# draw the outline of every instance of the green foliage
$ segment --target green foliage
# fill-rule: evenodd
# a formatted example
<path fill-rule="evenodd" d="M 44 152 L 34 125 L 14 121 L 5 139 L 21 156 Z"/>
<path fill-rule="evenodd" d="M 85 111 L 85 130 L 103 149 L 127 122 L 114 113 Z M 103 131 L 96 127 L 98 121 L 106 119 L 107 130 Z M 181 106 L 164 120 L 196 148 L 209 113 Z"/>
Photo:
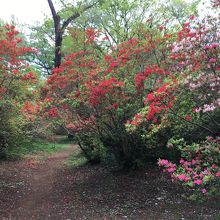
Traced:
<path fill-rule="evenodd" d="M 218 197 L 220 194 L 219 188 L 220 184 L 220 151 L 219 138 L 215 139 L 211 137 L 207 137 L 207 140 L 200 143 L 194 143 L 187 145 L 184 139 L 171 139 L 168 144 L 171 147 L 178 148 L 181 153 L 181 159 L 177 165 L 172 163 L 167 160 L 159 160 L 158 164 L 165 167 L 164 171 L 170 173 L 172 180 L 180 185 L 186 189 L 187 195 L 192 200 L 202 200 L 208 198 L 214 197 Z"/>
<path fill-rule="evenodd" d="M 50 74 L 52 70 L 54 63 L 54 45 L 53 47 L 54 37 L 53 24 L 51 19 L 45 19 L 44 23 L 39 25 L 40 24 L 30 27 L 29 27 L 31 31 L 29 38 L 29 42 L 28 43 L 30 47 L 35 48 L 39 51 L 38 52 L 28 57 L 28 60 L 34 64 L 35 64 L 36 68 L 40 71 L 42 75 L 45 74 Z"/>
<path fill-rule="evenodd" d="M 219 220 L 220 218 L 220 214 L 219 212 L 215 218 L 215 220 Z"/>
<path fill-rule="evenodd" d="M 77 135 L 77 140 L 80 147 L 84 156 L 85 156 L 89 163 L 94 164 L 101 162 L 110 166 L 114 166 L 116 165 L 124 169 L 134 169 L 139 168 L 145 165 L 148 154 L 148 151 L 145 143 L 142 139 L 139 134 L 130 134 L 125 130 L 112 130 L 111 134 L 105 133 L 103 128 L 103 132 L 98 133 L 92 132 L 82 132 Z"/>
<path fill-rule="evenodd" d="M 141 24 L 143 21 L 145 17 L 147 8 L 148 8 L 150 3 L 149 2 L 145 2 L 138 0 L 134 0 L 130 1 L 126 0 L 121 1 L 115 0 L 111 0 L 109 1 L 105 1 L 105 3 L 101 5 L 100 15 L 101 21 L 100 19 L 99 24 L 101 27 L 106 36 L 107 36 L 111 39 L 114 44 L 118 44 L 125 41 L 130 39 L 130 38 L 135 36 L 135 32 Z"/>
<path fill-rule="evenodd" d="M 95 132 L 82 132 L 78 134 L 77 133 L 76 139 L 81 149 L 83 154 L 88 161 L 89 162 L 92 164 L 100 163 L 103 147 L 99 139 L 99 138 Z"/>
<path fill-rule="evenodd" d="M 171 135 L 175 138 L 184 138 L 188 143 L 197 142 L 203 140 L 205 136 L 214 135 L 218 135 L 219 130 L 220 116 L 220 108 L 216 108 L 215 110 L 207 113 L 202 111 L 198 113 L 191 110 L 194 109 L 199 105 L 201 106 L 206 104 L 207 100 L 198 99 L 195 97 L 199 96 L 199 93 L 184 91 L 184 87 L 181 93 L 177 99 L 177 104 L 173 106 L 173 110 L 176 114 L 169 114 L 168 119 L 172 124 L 171 131 Z M 191 120 L 185 120 L 186 114 Z M 206 93 L 206 91 L 201 91 L 200 95 Z"/>
<path fill-rule="evenodd" d="M 42 139 L 36 139 L 27 141 L 25 142 L 27 143 L 23 143 L 19 146 L 13 147 L 9 147 L 7 150 L 7 158 L 12 159 L 22 158 L 23 157 L 27 155 L 33 155 L 40 152 L 44 153 L 49 154 L 53 153 L 67 147 L 68 145 L 65 143 L 60 143 L 60 141 L 54 141 L 54 142 Z"/>
<path fill-rule="evenodd" d="M 100 136 L 100 140 L 102 141 L 104 147 L 106 148 L 107 152 L 114 156 L 114 159 L 117 164 L 121 167 L 125 169 L 134 169 L 139 168 L 144 165 L 147 158 L 147 149 L 146 145 L 140 136 L 140 134 L 136 133 L 131 134 L 126 131 L 124 127 L 122 127 L 114 130 L 112 128 L 111 133 L 111 134 L 106 133 L 102 133 Z"/>
<path fill-rule="evenodd" d="M 25 142 L 26 136 L 25 138 L 25 133 L 24 129 L 25 125 L 25 119 L 21 116 L 23 115 L 19 115 L 19 110 L 15 108 L 14 109 L 12 104 L 8 102 L 3 104 L 3 103 L 4 102 L 0 101 L 0 150 L 0 159 L 2 158 L 6 158 L 7 156 L 7 151 L 10 146 L 16 147 Z"/>
<path fill-rule="evenodd" d="M 76 149 L 65 162 L 66 165 L 72 168 L 75 168 L 85 165 L 88 161 L 85 156 L 81 150 L 82 149 Z"/>

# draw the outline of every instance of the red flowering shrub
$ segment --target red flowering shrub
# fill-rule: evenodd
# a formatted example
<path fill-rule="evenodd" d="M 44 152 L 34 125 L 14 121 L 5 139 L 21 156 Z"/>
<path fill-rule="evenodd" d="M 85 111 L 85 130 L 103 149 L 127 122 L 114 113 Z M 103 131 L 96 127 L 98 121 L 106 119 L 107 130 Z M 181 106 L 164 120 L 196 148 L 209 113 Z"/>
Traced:
<path fill-rule="evenodd" d="M 14 26 L 6 25 L 4 27 L 0 27 L 0 128 L 0 157 L 5 155 L 8 147 L 18 145 L 24 138 L 24 133 L 25 127 L 27 123 L 26 119 L 30 120 L 29 119 L 30 114 L 27 115 L 26 109 L 31 110 L 31 106 L 26 102 L 33 100 L 31 89 L 35 89 L 33 83 L 36 83 L 36 78 L 32 72 L 28 72 L 28 68 L 26 63 L 24 62 L 23 57 L 34 50 L 23 46 L 22 39 L 18 37 L 19 33 Z"/>
<path fill-rule="evenodd" d="M 184 23 L 181 30 L 171 34 L 163 28 L 156 30 L 143 30 L 138 38 L 133 38 L 114 47 L 110 52 L 103 55 L 100 51 L 100 41 L 97 36 L 99 32 L 90 29 L 84 33 L 85 39 L 83 49 L 68 55 L 60 67 L 54 70 L 52 76 L 48 78 L 44 91 L 46 95 L 45 100 L 45 108 L 51 116 L 59 118 L 66 127 L 71 123 L 76 131 L 94 131 L 100 140 L 107 149 L 111 149 L 119 161 L 125 161 L 127 165 L 148 151 L 146 145 L 150 148 L 154 148 L 158 145 L 162 146 L 173 136 L 187 138 L 189 142 L 201 140 L 206 135 L 216 135 L 219 131 L 219 83 L 218 68 L 219 35 L 215 30 L 215 23 L 210 19 L 202 23 L 195 23 L 192 16 L 190 22 Z M 53 100 L 48 104 L 48 99 Z"/>

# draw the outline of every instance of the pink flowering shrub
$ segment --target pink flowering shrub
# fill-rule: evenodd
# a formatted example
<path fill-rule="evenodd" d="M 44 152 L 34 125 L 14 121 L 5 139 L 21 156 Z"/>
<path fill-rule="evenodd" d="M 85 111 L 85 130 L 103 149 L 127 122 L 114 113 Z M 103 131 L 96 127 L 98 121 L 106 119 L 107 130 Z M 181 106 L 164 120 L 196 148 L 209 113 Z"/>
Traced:
<path fill-rule="evenodd" d="M 202 198 L 220 195 L 220 137 L 215 138 L 207 137 L 207 140 L 199 144 L 185 145 L 183 139 L 177 141 L 172 139 L 170 145 L 176 146 L 174 145 L 178 144 L 182 145 L 177 146 L 181 151 L 182 158 L 180 159 L 179 164 L 175 164 L 165 159 L 158 159 L 158 165 L 163 168 L 163 171 L 167 173 L 171 176 L 172 182 L 176 183 L 184 187 L 187 191 L 191 193 L 190 199 L 198 198 L 198 196 Z"/>

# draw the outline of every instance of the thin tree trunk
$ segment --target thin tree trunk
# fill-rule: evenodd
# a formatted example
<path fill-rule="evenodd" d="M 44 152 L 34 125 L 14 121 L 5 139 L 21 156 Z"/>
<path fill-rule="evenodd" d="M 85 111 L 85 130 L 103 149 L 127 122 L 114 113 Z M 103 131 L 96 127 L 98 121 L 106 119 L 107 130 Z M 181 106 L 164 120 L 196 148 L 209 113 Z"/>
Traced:
<path fill-rule="evenodd" d="M 73 14 L 64 21 L 62 25 L 61 24 L 61 19 L 57 12 L 56 11 L 53 3 L 52 0 L 48 0 L 48 2 L 52 15 L 54 23 L 55 37 L 55 45 L 54 64 L 55 69 L 61 65 L 62 58 L 62 54 L 61 51 L 62 47 L 63 35 L 65 30 L 70 23 L 80 16 L 80 14 L 81 13 L 77 12 Z M 95 3 L 81 9 L 81 12 L 84 12 L 93 7 L 96 3 Z"/>
<path fill-rule="evenodd" d="M 60 30 L 56 32 L 55 35 L 55 53 L 54 62 L 54 66 L 55 68 L 60 66 L 61 64 L 62 56 L 61 52 L 62 46 L 63 34 L 61 30 Z"/>

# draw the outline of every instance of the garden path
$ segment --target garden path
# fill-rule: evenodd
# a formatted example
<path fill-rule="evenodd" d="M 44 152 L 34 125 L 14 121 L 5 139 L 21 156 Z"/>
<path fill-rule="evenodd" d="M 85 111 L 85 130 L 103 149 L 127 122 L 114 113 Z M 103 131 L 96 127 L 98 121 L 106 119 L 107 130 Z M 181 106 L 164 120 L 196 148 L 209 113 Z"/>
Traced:
<path fill-rule="evenodd" d="M 180 189 L 176 187 L 156 168 L 151 167 L 130 174 L 112 170 L 100 165 L 92 166 L 88 164 L 76 167 L 69 167 L 65 165 L 64 161 L 74 152 L 79 148 L 75 145 L 68 146 L 60 151 L 40 160 L 33 157 L 18 161 L 0 162 L 0 220 L 7 220 L 81 220 L 79 219 L 104 220 L 132 219 L 139 220 L 168 220 L 191 219 L 189 220 L 207 219 L 214 220 L 220 211 L 220 205 L 209 200 L 207 204 L 198 204 L 188 201 L 182 197 Z"/>

